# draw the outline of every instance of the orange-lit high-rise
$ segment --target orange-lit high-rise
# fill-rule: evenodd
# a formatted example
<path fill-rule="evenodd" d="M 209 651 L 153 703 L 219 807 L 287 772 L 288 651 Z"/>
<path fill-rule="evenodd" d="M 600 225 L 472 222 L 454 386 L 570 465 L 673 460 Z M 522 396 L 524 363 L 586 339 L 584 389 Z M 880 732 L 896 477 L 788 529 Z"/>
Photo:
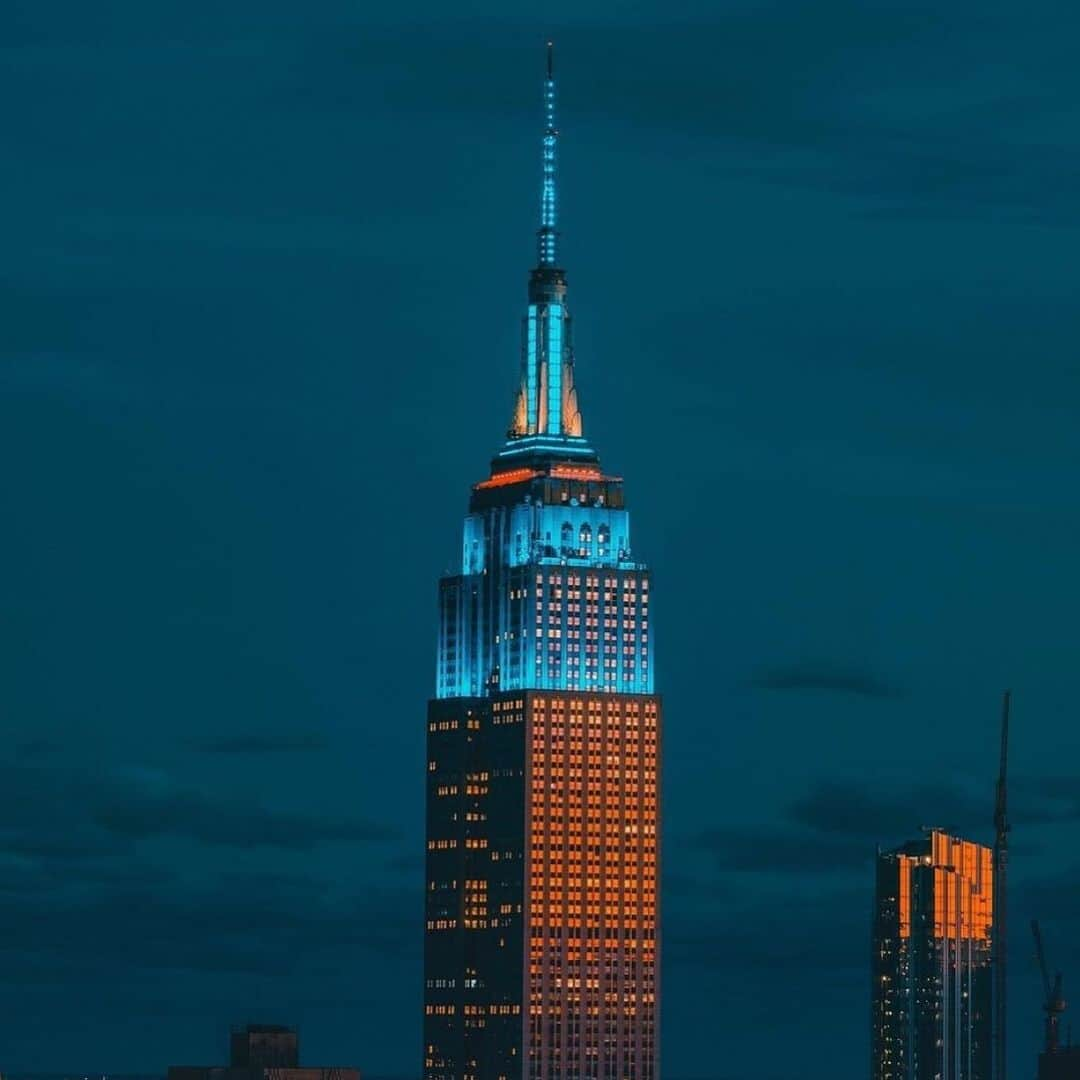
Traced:
<path fill-rule="evenodd" d="M 991 944 L 993 928 L 993 864 L 991 848 L 932 829 L 923 839 L 879 855 L 873 932 L 871 1044 L 873 1080 L 989 1080 L 991 1056 Z"/>
<path fill-rule="evenodd" d="M 486 479 L 474 484 L 463 534 L 461 571 L 440 581 L 436 694 L 428 709 L 424 1076 L 429 1080 L 650 1080 L 658 1076 L 659 916 L 658 906 L 660 705 L 654 690 L 650 577 L 633 552 L 622 480 L 603 471 L 581 428 L 564 272 L 557 257 L 554 86 L 550 55 L 544 91 L 543 180 L 537 264 L 530 275 L 519 381 L 508 436 Z"/>

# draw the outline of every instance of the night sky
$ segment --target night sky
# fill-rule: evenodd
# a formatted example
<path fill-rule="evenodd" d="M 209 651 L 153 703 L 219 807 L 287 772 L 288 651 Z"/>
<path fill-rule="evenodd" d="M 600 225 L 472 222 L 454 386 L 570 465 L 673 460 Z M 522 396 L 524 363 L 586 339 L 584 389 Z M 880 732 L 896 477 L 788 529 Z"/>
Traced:
<path fill-rule="evenodd" d="M 173 2 L 7 2 L 0 20 L 0 96 L 6 152 L 0 188 L 0 426 L 3 593 L 0 647 L 0 1070 L 162 1070 L 170 1063 L 222 1060 L 228 1024 L 260 1018 L 300 1025 L 307 1059 L 408 1078 L 419 1071 L 425 701 L 433 689 L 436 578 L 453 565 L 470 483 L 482 478 L 509 422 L 539 193 L 539 107 L 545 37 L 555 36 L 560 93 L 562 227 L 585 429 L 607 468 L 627 478 L 637 553 L 654 567 L 658 687 L 666 697 L 663 1074 L 676 1078 L 858 1080 L 867 1074 L 869 924 L 873 846 L 913 838 L 924 823 L 952 826 L 989 841 L 1001 690 L 1014 688 L 1012 1068 L 1033 1074 L 1041 994 L 1026 923 L 1041 917 L 1051 957 L 1080 996 L 1080 499 L 1080 309 L 1076 301 L 1080 193 L 1080 12 L 1069 2 L 798 0 L 666 3 Z"/>

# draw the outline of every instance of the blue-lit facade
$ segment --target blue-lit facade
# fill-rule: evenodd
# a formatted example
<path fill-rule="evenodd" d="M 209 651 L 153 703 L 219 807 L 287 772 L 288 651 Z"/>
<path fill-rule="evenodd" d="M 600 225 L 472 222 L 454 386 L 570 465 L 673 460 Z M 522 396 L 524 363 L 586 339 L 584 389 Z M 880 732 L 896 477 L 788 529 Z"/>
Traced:
<path fill-rule="evenodd" d="M 480 696 L 500 690 L 548 689 L 647 694 L 653 691 L 653 652 L 648 569 L 631 556 L 630 516 L 624 505 L 621 480 L 580 466 L 535 463 L 495 473 L 491 479 L 476 486 L 463 530 L 462 573 L 442 579 L 439 596 L 439 633 L 436 693 L 438 698 Z"/>
<path fill-rule="evenodd" d="M 649 624 L 647 568 L 632 557 L 629 513 L 625 506 L 621 479 L 601 473 L 596 453 L 583 436 L 574 371 L 574 359 L 565 274 L 557 265 L 555 82 L 550 68 L 544 86 L 545 124 L 542 155 L 541 225 L 538 231 L 538 265 L 530 274 L 528 304 L 524 318 L 520 383 L 507 442 L 492 463 L 491 477 L 475 486 L 463 532 L 461 573 L 441 582 L 436 697 L 449 698 L 528 688 L 641 693 L 653 692 L 652 637 Z M 569 589 L 583 590 L 572 601 Z"/>
<path fill-rule="evenodd" d="M 635 556 L 622 478 L 604 472 L 581 427 L 565 273 L 557 264 L 555 87 L 550 52 L 543 92 L 542 186 L 537 264 L 530 274 L 522 332 L 520 371 L 511 424 L 488 477 L 473 485 L 462 534 L 460 571 L 439 582 L 435 694 L 428 711 L 424 1080 L 655 1080 L 658 1049 L 658 920 L 660 703 L 655 694 L 650 572 Z"/>

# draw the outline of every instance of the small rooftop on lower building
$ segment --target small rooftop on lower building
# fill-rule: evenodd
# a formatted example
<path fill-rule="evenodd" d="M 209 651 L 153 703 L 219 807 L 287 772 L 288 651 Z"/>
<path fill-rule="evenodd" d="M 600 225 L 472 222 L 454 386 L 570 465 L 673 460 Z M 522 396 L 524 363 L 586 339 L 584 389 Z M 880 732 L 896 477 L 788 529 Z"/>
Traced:
<path fill-rule="evenodd" d="M 360 1072 L 353 1067 L 300 1065 L 299 1038 L 295 1029 L 280 1024 L 247 1024 L 232 1028 L 230 1035 L 230 1061 L 228 1065 L 170 1066 L 168 1070 L 168 1080 L 360 1080 Z"/>

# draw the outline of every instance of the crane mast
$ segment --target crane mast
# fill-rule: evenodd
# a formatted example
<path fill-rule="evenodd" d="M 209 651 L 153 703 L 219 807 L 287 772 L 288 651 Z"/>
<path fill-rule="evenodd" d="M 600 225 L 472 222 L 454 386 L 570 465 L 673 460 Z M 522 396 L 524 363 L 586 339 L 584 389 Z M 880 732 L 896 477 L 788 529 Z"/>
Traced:
<path fill-rule="evenodd" d="M 999 772 L 996 786 L 994 818 L 995 839 L 993 853 L 994 872 L 993 881 L 993 933 L 992 950 L 993 972 L 993 1080 L 1006 1080 L 1006 961 L 1007 939 L 1007 895 L 1006 891 L 1008 836 L 1010 829 L 1007 813 L 1007 762 L 1011 691 L 1005 690 L 1003 697 L 1001 727 Z"/>
<path fill-rule="evenodd" d="M 1044 994 L 1043 1010 L 1046 1014 L 1045 1031 L 1045 1053 L 1054 1055 L 1060 1048 L 1060 1018 L 1066 1007 L 1063 992 L 1063 980 L 1061 972 L 1056 972 L 1052 982 L 1045 956 L 1040 926 L 1037 920 L 1032 920 L 1031 925 L 1036 947 L 1036 954 L 1042 978 Z"/>

